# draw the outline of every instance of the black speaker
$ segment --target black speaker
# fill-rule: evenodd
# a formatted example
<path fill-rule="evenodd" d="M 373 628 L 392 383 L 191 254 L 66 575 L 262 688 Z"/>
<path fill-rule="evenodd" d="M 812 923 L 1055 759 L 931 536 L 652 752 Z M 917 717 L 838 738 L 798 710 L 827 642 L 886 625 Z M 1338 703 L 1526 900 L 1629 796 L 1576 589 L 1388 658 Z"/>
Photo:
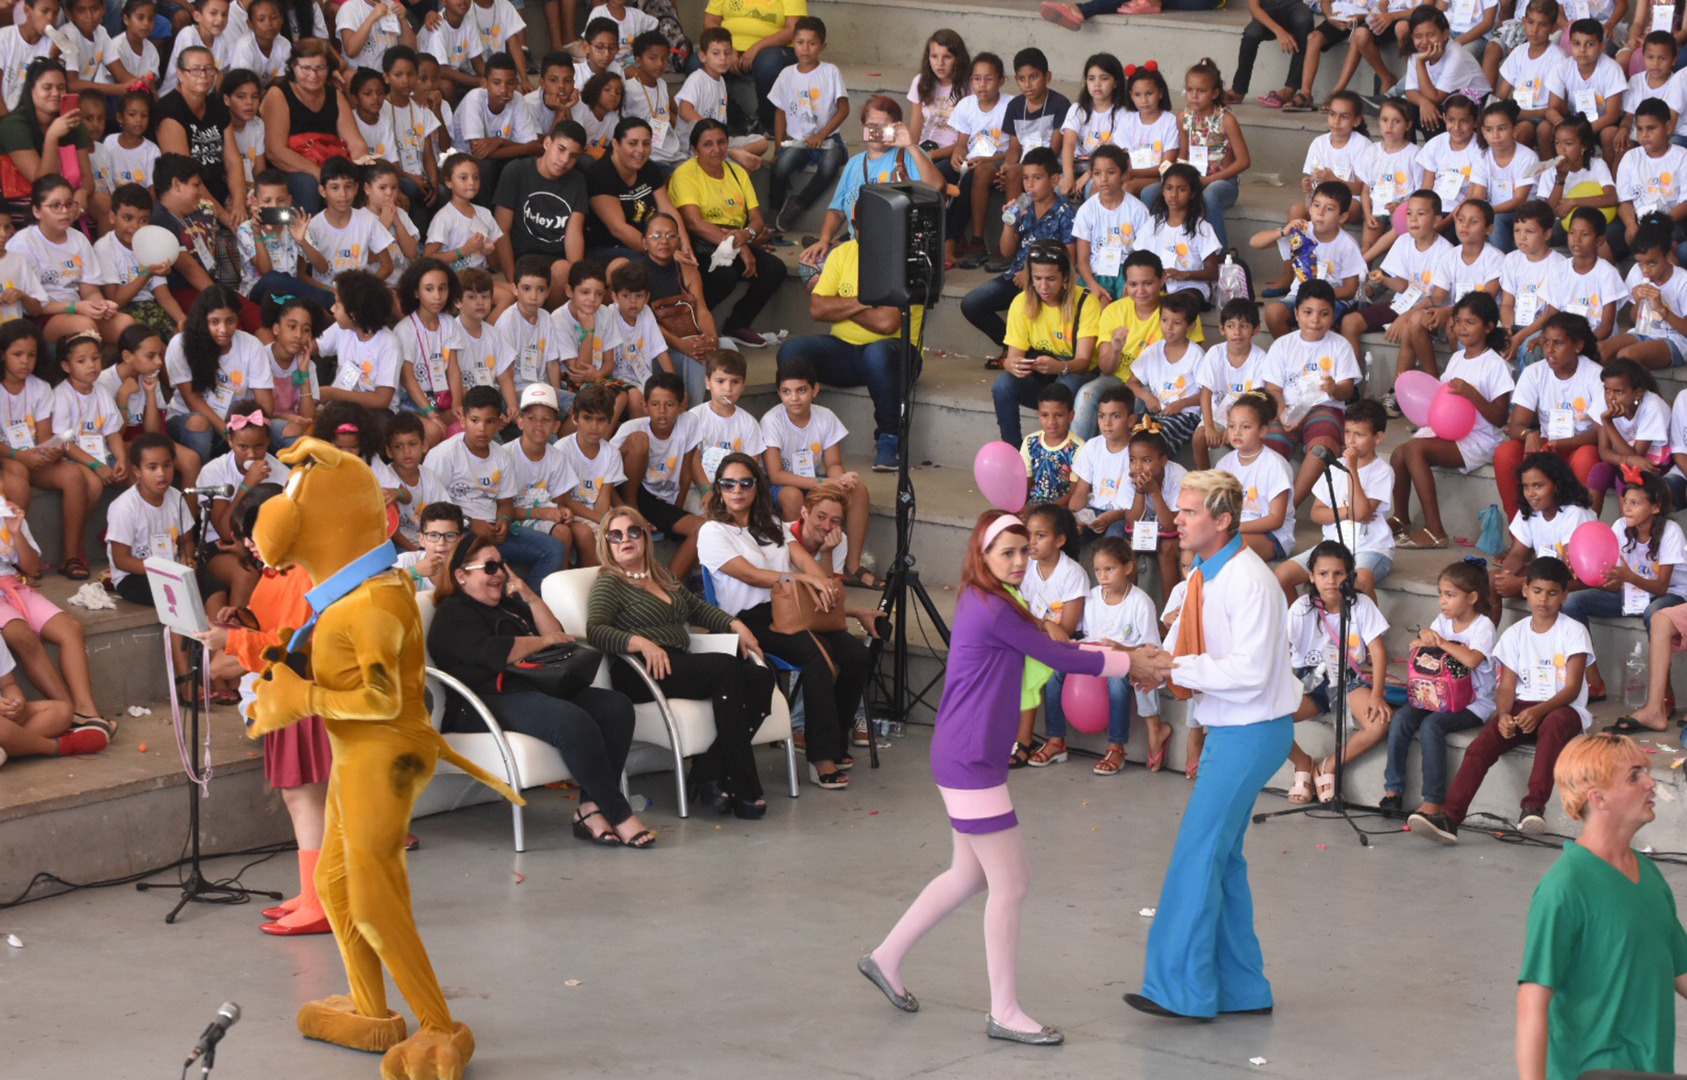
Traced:
<path fill-rule="evenodd" d="M 944 219 L 942 195 L 935 189 L 920 183 L 865 184 L 860 190 L 855 211 L 855 229 L 860 246 L 858 300 L 870 306 L 903 307 L 934 304 L 941 294 L 944 272 Z"/>

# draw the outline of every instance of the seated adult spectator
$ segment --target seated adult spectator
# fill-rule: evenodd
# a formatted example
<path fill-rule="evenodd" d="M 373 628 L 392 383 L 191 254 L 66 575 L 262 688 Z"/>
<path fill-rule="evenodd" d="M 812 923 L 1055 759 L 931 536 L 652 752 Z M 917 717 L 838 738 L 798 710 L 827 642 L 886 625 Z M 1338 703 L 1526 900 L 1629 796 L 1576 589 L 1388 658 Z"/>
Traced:
<path fill-rule="evenodd" d="M 679 219 L 668 193 L 662 170 L 650 163 L 652 132 L 648 120 L 629 116 L 618 121 L 608 153 L 591 163 L 585 170 L 591 213 L 586 222 L 586 247 L 597 259 L 613 268 L 613 260 L 635 256 L 644 249 L 644 226 L 659 212 Z M 688 236 L 681 227 L 678 231 L 679 249 L 694 263 Z"/>
<path fill-rule="evenodd" d="M 719 337 L 713 317 L 705 300 L 702 274 L 694 262 L 681 262 L 679 253 L 684 231 L 676 216 L 660 212 L 650 218 L 645 224 L 643 252 L 634 259 L 646 267 L 650 278 L 650 308 L 657 319 L 676 371 L 684 379 L 689 402 L 693 405 L 706 401 L 705 370 L 699 357 L 719 347 Z"/>
<path fill-rule="evenodd" d="M 747 625 L 680 585 L 662 562 L 651 557 L 652 526 L 638 511 L 620 506 L 605 516 L 596 543 L 601 572 L 590 593 L 587 638 L 599 650 L 636 655 L 667 697 L 711 701 L 717 737 L 693 764 L 689 782 L 693 796 L 718 812 L 748 819 L 762 818 L 767 809 L 750 741 L 770 711 L 774 679 L 772 670 L 748 659 L 749 654 L 760 656 L 760 645 Z M 691 624 L 719 634 L 737 634 L 743 657 L 721 653 L 692 653 L 688 628 Z M 613 686 L 636 702 L 653 700 L 646 684 L 622 663 L 611 667 Z"/>
<path fill-rule="evenodd" d="M 882 588 L 882 583 L 872 577 L 860 563 L 862 544 L 850 541 L 856 530 L 847 518 L 847 495 L 839 486 L 827 483 L 808 492 L 796 519 L 786 525 L 787 533 L 813 556 L 821 568 L 846 581 L 870 589 Z M 856 619 L 869 636 L 876 636 L 876 624 L 879 613 L 870 608 L 851 609 L 846 612 Z M 865 522 L 859 531 L 864 541 Z M 852 561 L 856 564 L 852 571 L 848 564 Z"/>
<path fill-rule="evenodd" d="M 786 341 L 779 350 L 779 361 L 800 357 L 811 363 L 823 384 L 835 387 L 867 386 L 874 405 L 875 436 L 874 471 L 895 471 L 897 463 L 899 417 L 901 405 L 901 371 L 906 355 L 901 342 L 901 314 L 898 308 L 888 306 L 870 307 L 859 302 L 859 243 L 852 238 L 832 250 L 810 295 L 810 315 L 815 321 L 831 324 L 831 333 L 799 336 Z M 922 332 L 923 304 L 910 307 L 910 342 L 919 342 Z M 919 378 L 923 358 L 917 347 L 913 347 L 907 375 L 909 388 Z"/>
<path fill-rule="evenodd" d="M 694 125 L 689 139 L 694 157 L 677 168 L 669 181 L 669 193 L 697 249 L 710 256 L 729 236 L 734 242 L 735 257 L 729 264 L 703 272 L 705 299 L 710 308 L 720 307 L 741 281 L 748 288 L 722 320 L 722 338 L 730 338 L 743 348 L 763 348 L 768 342 L 750 326 L 775 294 L 788 273 L 783 261 L 761 245 L 770 237 L 748 172 L 726 158 L 729 140 L 726 127 L 716 120 L 701 120 Z"/>
<path fill-rule="evenodd" d="M 797 20 L 808 13 L 805 0 L 772 0 L 768 2 L 744 3 L 733 0 L 710 0 L 704 11 L 704 29 L 723 26 L 732 34 L 732 42 L 737 55 L 728 84 L 733 91 L 747 90 L 746 80 L 753 80 L 755 116 L 764 134 L 771 136 L 774 129 L 774 108 L 768 97 L 781 71 L 796 62 L 796 52 L 791 46 Z"/>
<path fill-rule="evenodd" d="M 332 49 L 324 40 L 308 38 L 298 42 L 289 61 L 287 78 L 272 85 L 265 95 L 260 109 L 265 131 L 265 153 L 269 166 L 288 173 L 288 186 L 296 206 L 313 215 L 321 211 L 324 205 L 320 190 L 320 166 L 331 157 L 347 157 L 355 161 L 369 153 L 357 123 L 355 113 L 348 100 L 329 80 Z M 226 124 L 229 117 L 225 108 L 222 121 Z"/>
<path fill-rule="evenodd" d="M 497 266 L 507 281 L 514 282 L 516 261 L 527 255 L 542 255 L 551 263 L 551 289 L 546 308 L 558 307 L 566 296 L 569 268 L 585 256 L 588 189 L 584 175 L 573 167 L 585 148 L 586 136 L 582 127 L 571 119 L 558 120 L 544 140 L 540 156 L 516 159 L 500 174 L 493 199 L 494 217 L 503 235 L 496 243 Z"/>
<path fill-rule="evenodd" d="M 91 162 L 91 142 L 76 110 L 61 115 L 61 105 L 69 83 L 64 63 L 54 57 L 39 57 L 28 64 L 20 93 L 19 106 L 0 120 L 0 153 L 7 155 L 19 176 L 32 183 L 45 174 L 63 174 L 60 148 L 75 148 L 79 171 L 74 197 L 80 211 L 86 212 L 94 191 L 94 177 Z M 12 208 L 16 219 L 23 220 L 24 200 L 16 200 Z"/>
<path fill-rule="evenodd" d="M 220 94 L 213 93 L 219 72 L 211 50 L 196 46 L 185 49 L 172 58 L 179 76 L 178 87 L 160 99 L 154 111 L 157 144 L 161 152 L 182 154 L 194 158 L 202 167 L 206 192 L 219 207 L 219 217 L 225 217 L 229 193 L 224 153 L 226 129 L 231 125 L 231 115 Z M 265 147 L 268 164 L 290 172 L 297 168 L 292 158 L 282 159 L 275 155 L 273 140 Z M 295 201 L 313 212 L 321 207 L 320 197 L 312 185 L 313 203 L 305 204 L 295 191 Z M 269 139 L 275 139 L 275 124 L 266 112 L 264 118 Z M 285 148 L 285 134 L 280 141 Z"/>
<path fill-rule="evenodd" d="M 448 576 L 441 578 L 435 591 L 437 607 L 428 635 L 428 651 L 437 667 L 467 685 L 487 706 L 502 727 L 543 741 L 557 748 L 582 793 L 573 821 L 574 835 L 601 844 L 648 848 L 656 839 L 633 812 L 619 785 L 632 740 L 634 718 L 632 702 L 615 690 L 588 687 L 567 700 L 548 695 L 515 678 L 503 678 L 507 667 L 550 647 L 571 642 L 553 614 L 520 578 L 512 574 L 491 538 L 465 534 L 451 556 Z M 482 725 L 462 701 L 450 700 L 443 728 L 448 731 L 475 731 Z"/>
<path fill-rule="evenodd" d="M 842 602 L 842 586 L 800 545 L 789 543 L 773 509 L 765 474 L 753 457 L 734 452 L 723 458 L 714 475 L 714 495 L 699 533 L 698 558 L 711 578 L 718 607 L 745 623 L 766 651 L 800 668 L 800 694 L 806 714 L 806 749 L 812 782 L 828 790 L 845 789 L 853 762 L 847 753 L 847 742 L 870 672 L 868 650 L 845 631 L 781 633 L 772 630 L 772 587 L 793 581 L 809 592 L 816 608 L 828 610 Z"/>
<path fill-rule="evenodd" d="M 915 142 L 904 123 L 901 104 L 893 98 L 880 95 L 870 99 L 862 109 L 863 139 L 866 148 L 850 158 L 841 172 L 816 242 L 803 251 L 800 258 L 803 265 L 817 272 L 837 237 L 852 234 L 854 208 L 861 186 L 872 183 L 918 181 L 942 190 L 945 182 L 934 163 Z"/>

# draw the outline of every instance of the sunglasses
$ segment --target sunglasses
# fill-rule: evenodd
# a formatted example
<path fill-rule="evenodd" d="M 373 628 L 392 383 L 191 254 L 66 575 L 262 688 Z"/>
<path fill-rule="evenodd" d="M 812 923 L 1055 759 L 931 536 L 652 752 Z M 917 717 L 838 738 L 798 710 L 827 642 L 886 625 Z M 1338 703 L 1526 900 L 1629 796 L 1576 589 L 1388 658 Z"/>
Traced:
<path fill-rule="evenodd" d="M 627 540 L 639 541 L 645 538 L 645 530 L 637 524 L 628 526 L 625 530 L 613 529 L 606 532 L 605 536 L 609 543 L 617 545 Z"/>
<path fill-rule="evenodd" d="M 461 568 L 466 571 L 483 570 L 487 576 L 495 576 L 505 571 L 506 565 L 502 560 L 491 559 L 481 563 L 467 565 Z"/>
<path fill-rule="evenodd" d="M 744 477 L 742 478 L 721 478 L 717 480 L 717 487 L 724 491 L 745 490 L 754 490 L 757 480 L 753 477 Z"/>

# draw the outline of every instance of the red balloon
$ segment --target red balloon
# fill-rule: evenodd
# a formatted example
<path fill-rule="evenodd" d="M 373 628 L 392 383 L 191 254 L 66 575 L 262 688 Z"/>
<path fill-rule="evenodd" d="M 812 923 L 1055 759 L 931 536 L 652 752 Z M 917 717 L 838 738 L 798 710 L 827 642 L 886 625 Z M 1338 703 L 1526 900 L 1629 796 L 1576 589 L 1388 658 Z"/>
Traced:
<path fill-rule="evenodd" d="M 1110 714 L 1110 697 L 1106 679 L 1102 677 L 1078 674 L 1065 676 L 1061 697 L 1062 708 L 1069 726 L 1081 732 L 1092 734 L 1107 731 Z"/>

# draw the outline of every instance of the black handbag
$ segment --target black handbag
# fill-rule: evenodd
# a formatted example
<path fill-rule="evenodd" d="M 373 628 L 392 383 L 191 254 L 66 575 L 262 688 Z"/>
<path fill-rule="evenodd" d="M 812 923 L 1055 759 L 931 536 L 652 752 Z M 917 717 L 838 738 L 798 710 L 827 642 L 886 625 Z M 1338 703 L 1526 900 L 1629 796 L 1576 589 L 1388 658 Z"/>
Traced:
<path fill-rule="evenodd" d="M 568 699 L 590 686 L 599 671 L 603 658 L 602 652 L 591 645 L 576 641 L 549 646 L 505 667 L 497 679 L 497 689 L 500 694 L 511 688 L 506 685 L 506 680 L 518 680 L 533 689 L 554 697 Z"/>

